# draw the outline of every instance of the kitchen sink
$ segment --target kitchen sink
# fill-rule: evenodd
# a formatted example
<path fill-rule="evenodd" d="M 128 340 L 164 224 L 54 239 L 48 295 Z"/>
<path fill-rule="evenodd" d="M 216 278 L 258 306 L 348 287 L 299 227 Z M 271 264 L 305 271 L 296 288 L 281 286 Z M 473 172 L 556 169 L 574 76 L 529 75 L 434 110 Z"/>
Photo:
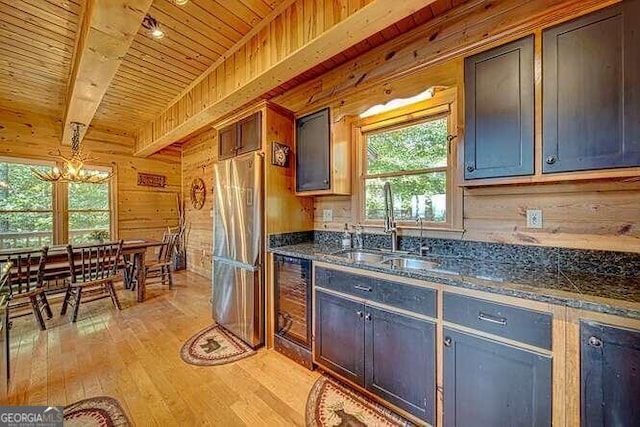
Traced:
<path fill-rule="evenodd" d="M 384 254 L 375 253 L 360 251 L 347 251 L 349 252 L 344 252 L 339 255 L 353 262 L 372 263 L 374 264 L 382 262 L 384 259 Z"/>
<path fill-rule="evenodd" d="M 439 264 L 439 263 L 431 261 L 422 260 L 414 258 L 405 258 L 398 257 L 394 258 L 388 258 L 383 260 L 381 264 L 389 266 L 393 268 L 409 269 L 422 270 L 428 270 L 436 268 Z"/>
<path fill-rule="evenodd" d="M 395 253 L 354 250 L 344 250 L 333 254 L 350 261 L 357 263 L 363 263 L 375 265 L 380 265 L 388 267 L 400 269 L 421 270 L 430 270 L 438 267 L 439 263 L 422 259 L 404 256 L 399 256 Z"/>

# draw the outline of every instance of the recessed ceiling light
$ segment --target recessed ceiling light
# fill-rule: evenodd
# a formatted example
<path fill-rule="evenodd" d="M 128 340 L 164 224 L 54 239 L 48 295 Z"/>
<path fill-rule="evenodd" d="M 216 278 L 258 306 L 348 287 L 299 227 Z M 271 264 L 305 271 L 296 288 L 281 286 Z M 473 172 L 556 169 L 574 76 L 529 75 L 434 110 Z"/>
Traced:
<path fill-rule="evenodd" d="M 142 26 L 149 31 L 149 33 L 153 38 L 158 39 L 162 39 L 165 35 L 160 25 L 156 19 L 151 16 L 152 15 L 147 14 L 143 20 Z"/>
<path fill-rule="evenodd" d="M 178 5 L 179 6 L 185 5 L 189 0 L 172 0 L 174 4 Z"/>

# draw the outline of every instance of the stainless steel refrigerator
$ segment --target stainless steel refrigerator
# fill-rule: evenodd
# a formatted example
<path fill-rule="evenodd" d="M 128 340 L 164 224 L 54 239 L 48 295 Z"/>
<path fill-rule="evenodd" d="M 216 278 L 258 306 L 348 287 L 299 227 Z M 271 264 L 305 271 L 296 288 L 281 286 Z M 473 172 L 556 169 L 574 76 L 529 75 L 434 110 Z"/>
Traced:
<path fill-rule="evenodd" d="M 253 347 L 264 344 L 264 285 L 263 262 L 263 159 L 259 153 L 252 153 L 216 163 L 214 167 L 214 226 L 212 294 L 213 316 L 215 321 Z"/>

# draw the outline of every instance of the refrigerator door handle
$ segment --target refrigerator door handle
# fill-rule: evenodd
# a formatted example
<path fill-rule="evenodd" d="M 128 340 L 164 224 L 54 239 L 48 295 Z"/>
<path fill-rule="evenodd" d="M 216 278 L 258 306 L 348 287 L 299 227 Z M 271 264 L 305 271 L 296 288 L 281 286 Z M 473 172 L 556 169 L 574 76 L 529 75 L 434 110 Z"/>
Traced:
<path fill-rule="evenodd" d="M 218 256 L 213 256 L 212 259 L 217 262 L 225 264 L 245 270 L 251 271 L 255 272 L 261 269 L 261 265 L 253 265 L 240 262 L 235 260 L 231 260 L 231 259 Z"/>

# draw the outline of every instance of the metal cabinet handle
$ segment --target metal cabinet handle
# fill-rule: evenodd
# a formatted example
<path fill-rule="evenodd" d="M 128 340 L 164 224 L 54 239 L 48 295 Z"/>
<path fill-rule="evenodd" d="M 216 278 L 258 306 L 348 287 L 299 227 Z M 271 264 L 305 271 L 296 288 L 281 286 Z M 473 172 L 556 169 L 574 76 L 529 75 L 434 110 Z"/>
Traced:
<path fill-rule="evenodd" d="M 372 288 L 368 287 L 366 287 L 358 285 L 354 285 L 354 288 L 358 290 L 366 291 L 367 292 L 371 292 L 372 290 Z"/>
<path fill-rule="evenodd" d="M 599 338 L 595 336 L 591 336 L 588 340 L 588 345 L 593 347 L 598 348 L 602 347 L 603 343 L 603 341 Z"/>
<path fill-rule="evenodd" d="M 327 180 L 323 180 L 323 184 L 327 184 L 330 182 Z"/>
<path fill-rule="evenodd" d="M 480 312 L 478 316 L 478 320 L 485 321 L 490 323 L 497 324 L 502 326 L 506 326 L 507 324 L 507 319 L 505 318 L 492 316 L 484 313 Z"/>
<path fill-rule="evenodd" d="M 443 342 L 446 347 L 451 347 L 452 343 L 452 339 L 449 337 L 445 337 Z"/>
<path fill-rule="evenodd" d="M 372 320 L 372 317 L 370 313 L 367 313 L 365 317 L 365 320 L 370 321 Z"/>
<path fill-rule="evenodd" d="M 357 313 L 358 317 L 362 318 L 363 316 L 363 312 L 359 310 L 357 312 L 356 310 L 356 315 Z"/>
<path fill-rule="evenodd" d="M 466 170 L 469 172 L 473 172 L 475 169 L 474 165 L 470 164 L 467 164 L 466 166 Z"/>
<path fill-rule="evenodd" d="M 545 162 L 550 165 L 554 164 L 556 161 L 556 157 L 552 155 L 550 155 L 546 157 Z"/>

